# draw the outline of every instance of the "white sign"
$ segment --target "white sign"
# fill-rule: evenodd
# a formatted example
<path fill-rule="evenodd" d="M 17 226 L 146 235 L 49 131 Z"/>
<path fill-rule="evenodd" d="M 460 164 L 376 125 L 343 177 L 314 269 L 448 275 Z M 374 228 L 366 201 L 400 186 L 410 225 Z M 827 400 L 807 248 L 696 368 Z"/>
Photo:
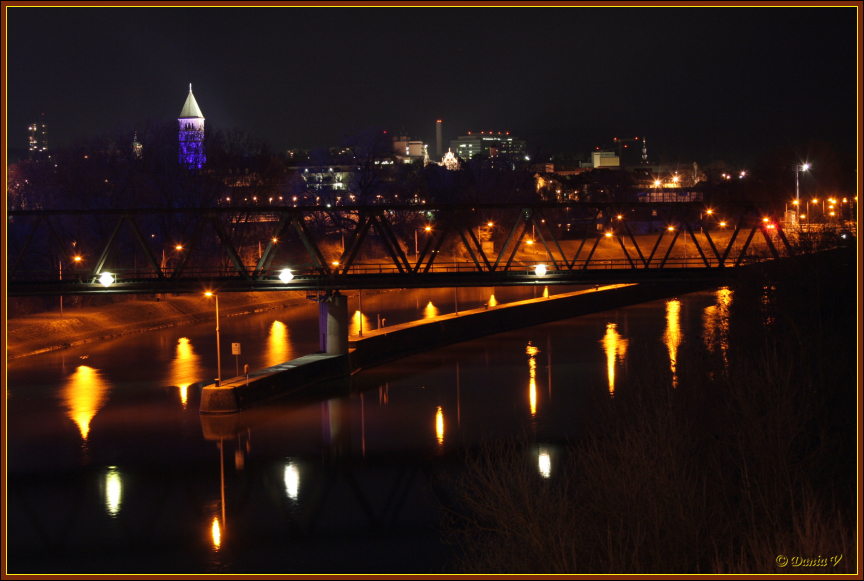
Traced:
<path fill-rule="evenodd" d="M 241 354 L 241 344 L 239 343 L 232 343 L 232 353 L 233 355 L 237 355 Z"/>

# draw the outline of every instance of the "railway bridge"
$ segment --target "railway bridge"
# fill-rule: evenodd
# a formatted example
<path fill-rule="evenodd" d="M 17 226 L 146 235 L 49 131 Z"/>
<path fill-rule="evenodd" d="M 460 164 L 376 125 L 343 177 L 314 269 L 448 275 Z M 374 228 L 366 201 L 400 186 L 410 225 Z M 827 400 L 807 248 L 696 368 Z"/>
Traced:
<path fill-rule="evenodd" d="M 711 207 L 702 202 L 594 203 L 559 203 L 448 205 L 426 204 L 347 206 L 177 208 L 173 209 L 18 210 L 7 213 L 7 295 L 12 296 L 115 294 L 259 292 L 297 289 L 320 302 L 322 331 L 339 336 L 338 345 L 347 346 L 347 302 L 339 291 L 350 289 L 419 288 L 531 285 L 586 285 L 672 282 L 686 280 L 725 283 L 741 265 L 795 256 L 802 242 L 798 232 L 788 237 L 777 218 L 748 203 Z"/>

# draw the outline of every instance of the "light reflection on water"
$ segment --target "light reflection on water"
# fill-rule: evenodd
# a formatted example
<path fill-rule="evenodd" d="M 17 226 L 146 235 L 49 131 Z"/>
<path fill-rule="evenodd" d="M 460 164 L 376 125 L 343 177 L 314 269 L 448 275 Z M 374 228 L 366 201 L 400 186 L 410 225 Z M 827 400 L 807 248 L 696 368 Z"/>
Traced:
<path fill-rule="evenodd" d="M 529 394 L 530 412 L 532 417 L 536 416 L 537 408 L 536 368 L 536 354 L 540 352 L 536 346 L 531 345 L 530 340 L 526 348 L 526 352 L 529 356 L 529 374 L 530 378 L 529 383 Z"/>
<path fill-rule="evenodd" d="M 179 388 L 181 403 L 185 409 L 188 397 L 188 388 L 191 384 L 202 380 L 205 372 L 201 364 L 199 356 L 195 352 L 188 338 L 183 337 L 178 340 L 176 348 L 175 358 L 172 360 L 169 372 L 169 383 Z"/>
<path fill-rule="evenodd" d="M 361 328 L 361 314 L 359 310 L 354 312 L 354 313 L 349 324 L 349 330 L 348 332 L 349 336 L 359 335 Z M 362 330 L 367 332 L 375 329 L 370 324 L 370 319 L 364 312 L 362 315 Z"/>
<path fill-rule="evenodd" d="M 286 494 L 290 500 L 297 501 L 299 493 L 300 475 L 298 467 L 295 463 L 289 461 L 284 467 L 283 478 Z"/>
<path fill-rule="evenodd" d="M 212 522 L 211 529 L 211 535 L 214 549 L 218 551 L 221 545 L 222 539 L 222 533 L 218 517 L 214 517 Z"/>
<path fill-rule="evenodd" d="M 614 396 L 615 386 L 615 380 L 616 360 L 623 364 L 626 360 L 626 354 L 629 340 L 622 337 L 617 331 L 617 324 L 609 322 L 606 326 L 606 332 L 601 342 L 606 355 L 607 363 L 607 371 L 609 390 L 610 395 Z"/>
<path fill-rule="evenodd" d="M 446 446 L 473 445 L 487 432 L 518 433 L 528 421 L 525 412 L 524 356 L 528 357 L 529 381 L 528 400 L 531 417 L 552 441 L 579 434 L 574 410 L 590 406 L 587 392 L 612 393 L 628 378 L 621 368 L 649 344 L 659 349 L 658 336 L 664 338 L 675 383 L 688 349 L 678 355 L 684 336 L 702 337 L 706 350 L 724 353 L 728 348 L 728 310 L 733 295 L 726 289 L 680 300 L 662 301 L 621 312 L 629 316 L 628 323 L 609 323 L 609 312 L 501 334 L 432 351 L 382 366 L 368 382 L 364 409 L 363 393 L 322 412 L 322 403 L 261 406 L 241 415 L 237 429 L 248 453 L 250 438 L 257 442 L 241 474 L 227 475 L 228 504 L 233 533 L 228 537 L 225 522 L 209 512 L 195 518 L 196 542 L 211 544 L 213 559 L 231 554 L 253 517 L 272 527 L 281 516 L 269 503 L 272 496 L 292 501 L 292 510 L 302 511 L 309 502 L 297 503 L 301 479 L 305 494 L 319 486 L 323 440 L 333 447 L 340 442 L 358 459 L 367 456 L 373 461 L 356 467 L 357 480 L 365 491 L 368 466 L 393 451 L 416 453 L 417 458 L 433 450 Z M 121 363 L 110 369 L 80 366 L 50 393 L 61 395 L 59 412 L 55 401 L 45 407 L 62 418 L 65 413 L 76 422 L 84 439 L 90 438 L 94 465 L 122 467 L 108 469 L 99 480 L 104 490 L 96 509 L 129 526 L 155 495 L 141 494 L 143 484 L 135 473 L 154 472 L 148 485 L 170 483 L 171 501 L 178 515 L 204 510 L 198 499 L 176 492 L 187 488 L 190 477 L 166 464 L 155 464 L 142 445 L 135 445 L 128 436 L 136 437 L 194 467 L 202 432 L 189 433 L 182 422 L 199 422 L 196 409 L 180 410 L 174 390 L 166 391 L 163 408 L 158 389 L 198 381 L 205 372 L 211 343 L 174 335 L 159 348 L 164 358 L 158 380 L 137 381 L 120 378 Z M 271 319 L 259 324 L 259 350 L 269 361 L 290 358 L 283 350 L 291 337 L 296 340 L 302 331 Z M 49 414 L 23 405 L 24 397 L 10 399 L 17 429 L 10 429 L 11 446 L 19 459 L 40 443 L 34 435 L 25 435 L 22 425 Z M 534 344 L 546 340 L 544 351 L 557 353 L 549 361 L 550 386 L 554 363 L 556 387 L 554 407 L 547 399 L 538 416 L 537 354 L 541 352 Z M 560 469 L 559 457 L 545 447 L 535 450 L 532 463 L 544 479 Z M 249 487 L 248 507 L 231 499 L 240 482 Z M 217 486 L 220 476 L 216 468 L 200 478 L 209 486 Z M 165 510 L 157 517 L 165 526 L 183 518 Z M 443 406 L 456 412 L 457 422 L 445 425 Z M 697 305 L 701 318 L 682 316 L 681 309 Z M 327 510 L 345 500 L 341 492 L 332 492 Z M 104 419 L 90 433 L 90 421 L 101 408 Z M 431 301 L 420 300 L 414 310 L 437 309 Z M 494 305 L 494 296 L 485 291 L 475 299 Z M 216 432 L 228 418 L 210 418 Z M 267 495 L 252 486 L 266 480 Z M 434 441 L 430 431 L 429 413 L 434 414 Z M 24 392 L 20 381 L 12 395 Z M 151 369 L 142 367 L 136 373 L 145 374 Z M 136 400 L 135 390 L 147 396 Z M 351 437 L 339 440 L 341 430 Z M 47 470 L 57 469 L 45 459 Z M 108 422 L 122 415 L 123 422 Z M 223 435 L 233 439 L 234 430 Z M 317 316 L 308 324 L 317 325 Z M 377 390 L 379 406 L 374 405 Z"/>
<path fill-rule="evenodd" d="M 423 319 L 430 319 L 438 316 L 439 311 L 433 304 L 431 300 L 430 300 L 424 309 L 423 314 Z"/>
<path fill-rule="evenodd" d="M 110 466 L 105 476 L 105 502 L 107 511 L 112 517 L 116 517 L 119 512 L 122 498 L 122 483 L 119 471 L 115 466 Z"/>
<path fill-rule="evenodd" d="M 680 324 L 680 320 L 681 300 L 675 299 L 666 302 L 666 314 L 667 326 L 663 338 L 669 352 L 670 364 L 670 368 L 672 373 L 673 387 L 677 387 L 678 383 L 677 367 L 678 361 L 678 349 L 682 341 L 682 334 Z"/>
<path fill-rule="evenodd" d="M 287 327 L 283 322 L 276 320 L 271 325 L 268 336 L 267 343 L 268 366 L 276 365 L 287 362 L 294 358 L 292 351 Z"/>
<path fill-rule="evenodd" d="M 102 378 L 99 371 L 88 366 L 82 365 L 70 376 L 60 391 L 60 396 L 67 410 L 67 416 L 77 424 L 82 438 L 86 441 L 89 433 L 91 420 L 107 400 L 108 393 L 112 386 Z"/>
<path fill-rule="evenodd" d="M 539 453 L 538 460 L 538 468 L 540 473 L 542 477 L 547 478 L 551 477 L 551 458 L 548 450 L 541 448 Z"/>
<path fill-rule="evenodd" d="M 712 353 L 719 351 L 723 357 L 724 368 L 728 369 L 729 362 L 728 358 L 729 342 L 729 311 L 733 298 L 733 291 L 725 287 L 716 291 L 716 303 L 704 309 L 703 314 L 703 340 L 708 351 Z"/>

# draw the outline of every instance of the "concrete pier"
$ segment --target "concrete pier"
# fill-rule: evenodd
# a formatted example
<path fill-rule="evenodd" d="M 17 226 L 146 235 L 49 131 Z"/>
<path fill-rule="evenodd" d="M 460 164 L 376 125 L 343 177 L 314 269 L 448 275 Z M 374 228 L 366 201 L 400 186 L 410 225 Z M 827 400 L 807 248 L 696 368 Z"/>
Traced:
<path fill-rule="evenodd" d="M 246 376 L 242 376 L 222 381 L 220 387 L 213 384 L 203 386 L 199 412 L 204 413 L 230 413 L 246 409 L 265 400 L 301 389 L 316 383 L 347 377 L 350 374 L 347 355 L 329 355 L 320 353 L 302 357 L 288 362 L 255 371 Z"/>
<path fill-rule="evenodd" d="M 319 327 L 321 352 L 331 355 L 346 355 L 349 349 L 348 338 L 348 298 L 337 291 L 326 295 L 319 303 Z"/>

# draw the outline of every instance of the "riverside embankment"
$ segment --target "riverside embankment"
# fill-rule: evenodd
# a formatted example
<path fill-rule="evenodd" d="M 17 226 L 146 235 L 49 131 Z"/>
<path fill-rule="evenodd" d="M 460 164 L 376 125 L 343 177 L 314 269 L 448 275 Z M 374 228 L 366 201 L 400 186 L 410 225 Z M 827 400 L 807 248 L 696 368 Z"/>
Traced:
<path fill-rule="evenodd" d="M 131 334 L 216 319 L 213 301 L 201 295 L 167 295 L 159 298 L 139 298 L 100 306 L 79 308 L 67 308 L 62 316 L 57 312 L 45 312 L 6 320 L 7 360 Z M 305 303 L 305 292 L 285 291 L 270 293 L 233 293 L 220 295 L 220 317 L 230 317 L 288 307 Z"/>

